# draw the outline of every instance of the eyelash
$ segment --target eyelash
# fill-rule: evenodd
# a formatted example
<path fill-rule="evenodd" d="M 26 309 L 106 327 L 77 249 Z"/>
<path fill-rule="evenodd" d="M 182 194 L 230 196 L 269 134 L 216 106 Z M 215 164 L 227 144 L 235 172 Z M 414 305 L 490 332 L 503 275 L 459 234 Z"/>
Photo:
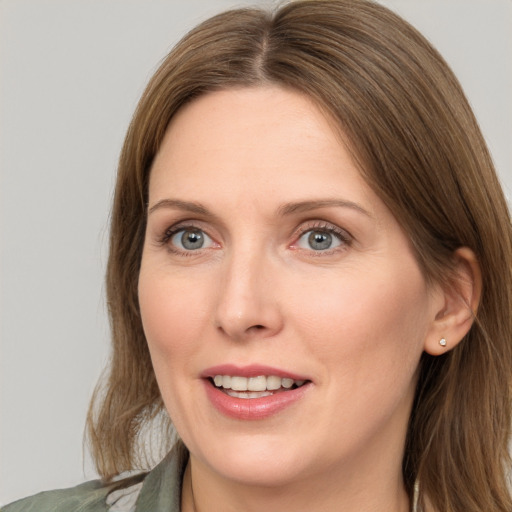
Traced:
<path fill-rule="evenodd" d="M 343 251 L 352 244 L 353 238 L 347 231 L 325 221 L 313 221 L 302 225 L 293 235 L 294 242 L 289 246 L 294 249 L 304 251 L 311 253 L 316 257 L 330 255 L 336 252 Z M 327 233 L 337 238 L 340 242 L 340 246 L 330 249 L 316 251 L 312 249 L 304 249 L 297 246 L 299 240 L 306 234 L 315 231 Z M 191 256 L 196 255 L 201 252 L 201 249 L 195 250 L 182 251 L 169 243 L 173 236 L 182 231 L 195 230 L 205 233 L 210 238 L 206 231 L 194 224 L 180 224 L 169 227 L 158 240 L 159 245 L 166 246 L 170 253 L 186 256 Z"/>
<path fill-rule="evenodd" d="M 346 230 L 342 229 L 335 225 L 325 221 L 314 221 L 311 223 L 307 223 L 301 226 L 298 231 L 294 235 L 294 240 L 296 240 L 291 246 L 297 250 L 303 250 L 313 254 L 315 257 L 328 256 L 334 253 L 346 250 L 353 243 L 353 238 Z M 327 233 L 337 238 L 340 242 L 340 246 L 330 249 L 314 251 L 313 249 L 303 249 L 297 246 L 298 242 L 303 236 L 309 232 L 315 232 L 315 231 Z"/>
<path fill-rule="evenodd" d="M 180 224 L 169 227 L 158 240 L 159 245 L 166 246 L 167 250 L 172 253 L 187 257 L 196 255 L 202 251 L 200 249 L 195 251 L 190 250 L 186 251 L 181 250 L 175 247 L 169 243 L 174 236 L 178 233 L 182 231 L 199 231 L 204 233 L 210 238 L 204 230 L 196 225 L 192 224 Z"/>

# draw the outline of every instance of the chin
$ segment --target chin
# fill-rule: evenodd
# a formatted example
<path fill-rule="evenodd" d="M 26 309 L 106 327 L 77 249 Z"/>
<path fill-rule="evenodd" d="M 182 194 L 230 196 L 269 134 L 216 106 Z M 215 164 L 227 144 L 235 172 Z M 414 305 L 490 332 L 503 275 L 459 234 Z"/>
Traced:
<path fill-rule="evenodd" d="M 269 487 L 281 487 L 292 481 L 300 479 L 305 469 L 304 463 L 308 458 L 303 449 L 295 449 L 288 439 L 267 439 L 262 435 L 255 435 L 251 436 L 241 436 L 236 440 L 230 440 L 226 443 L 215 441 L 203 450 L 192 447 L 191 453 L 195 453 L 200 462 L 221 477 L 237 483 L 245 485 Z"/>

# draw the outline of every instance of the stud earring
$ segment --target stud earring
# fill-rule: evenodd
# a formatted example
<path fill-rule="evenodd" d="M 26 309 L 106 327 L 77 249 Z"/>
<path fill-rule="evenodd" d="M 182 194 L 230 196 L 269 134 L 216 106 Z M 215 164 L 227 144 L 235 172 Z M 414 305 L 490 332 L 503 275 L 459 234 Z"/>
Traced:
<path fill-rule="evenodd" d="M 447 342 L 445 338 L 441 338 L 443 339 L 440 339 L 439 343 L 442 347 L 446 347 L 447 343 Z"/>

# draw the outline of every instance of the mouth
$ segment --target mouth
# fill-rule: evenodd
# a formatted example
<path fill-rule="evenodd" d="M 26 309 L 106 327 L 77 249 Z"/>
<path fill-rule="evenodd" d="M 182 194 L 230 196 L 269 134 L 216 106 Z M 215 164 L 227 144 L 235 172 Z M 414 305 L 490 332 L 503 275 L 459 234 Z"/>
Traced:
<path fill-rule="evenodd" d="M 247 377 L 236 375 L 226 375 L 218 374 L 209 378 L 210 383 L 225 394 L 231 397 L 245 399 L 254 399 L 266 397 L 296 389 L 301 387 L 308 383 L 308 380 L 299 380 L 287 377 L 281 377 L 274 375 L 262 375 L 251 377 Z"/>
<path fill-rule="evenodd" d="M 205 387 L 206 395 L 214 408 L 224 416 L 238 420 L 263 420 L 293 408 L 295 404 L 301 403 L 313 388 L 313 382 L 304 375 L 295 374 L 279 369 L 257 364 L 241 367 L 229 364 L 224 364 L 207 369 L 201 375 Z"/>

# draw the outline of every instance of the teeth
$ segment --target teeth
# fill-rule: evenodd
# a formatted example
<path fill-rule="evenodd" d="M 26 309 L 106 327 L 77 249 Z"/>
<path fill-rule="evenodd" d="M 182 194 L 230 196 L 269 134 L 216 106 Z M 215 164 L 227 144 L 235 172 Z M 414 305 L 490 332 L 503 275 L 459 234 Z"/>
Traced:
<path fill-rule="evenodd" d="M 244 377 L 235 376 L 231 376 L 231 389 L 237 391 L 247 391 L 248 389 L 248 379 Z"/>
<path fill-rule="evenodd" d="M 247 389 L 251 391 L 265 391 L 267 388 L 267 378 L 264 376 L 259 376 L 257 377 L 252 377 L 248 379 Z"/>
<path fill-rule="evenodd" d="M 276 376 L 271 376 L 267 377 L 267 389 L 270 390 L 276 390 L 280 388 L 281 386 L 281 378 L 280 378 Z"/>
<path fill-rule="evenodd" d="M 216 375 L 213 380 L 216 387 L 221 387 L 227 390 L 233 390 L 227 393 L 231 396 L 235 396 L 241 398 L 256 398 L 262 396 L 267 396 L 272 393 L 261 393 L 267 391 L 274 391 L 281 388 L 290 389 L 294 386 L 299 387 L 305 383 L 305 380 L 296 380 L 289 378 L 281 378 L 277 376 L 260 376 L 247 378 L 239 376 L 220 375 Z M 248 391 L 250 393 L 239 393 Z"/>
<path fill-rule="evenodd" d="M 293 379 L 287 378 L 283 378 L 282 381 L 282 386 L 287 389 L 291 388 L 293 385 Z"/>
<path fill-rule="evenodd" d="M 230 390 L 225 391 L 228 395 L 233 397 L 246 399 L 259 398 L 272 395 L 272 393 L 268 391 L 256 392 L 252 391 L 248 392 L 241 392 Z"/>

